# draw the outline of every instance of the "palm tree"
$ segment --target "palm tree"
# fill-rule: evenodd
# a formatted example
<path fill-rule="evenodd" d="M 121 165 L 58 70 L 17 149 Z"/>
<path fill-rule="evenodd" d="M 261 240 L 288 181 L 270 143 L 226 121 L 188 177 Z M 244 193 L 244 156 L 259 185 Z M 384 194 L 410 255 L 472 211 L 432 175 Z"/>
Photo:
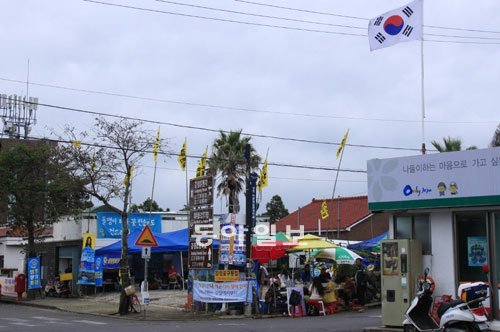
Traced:
<path fill-rule="evenodd" d="M 496 129 L 490 144 L 490 147 L 500 147 L 500 123 Z"/>
<path fill-rule="evenodd" d="M 444 146 L 439 143 L 440 142 L 434 141 L 430 143 L 440 152 L 462 151 L 462 143 L 460 138 L 453 138 L 449 136 L 448 137 L 448 138 L 443 137 Z M 466 148 L 466 150 L 474 150 L 478 148 L 475 146 L 471 146 Z"/>
<path fill-rule="evenodd" d="M 244 154 L 246 145 L 249 144 L 251 137 L 242 137 L 240 131 L 226 133 L 221 131 L 219 137 L 214 141 L 212 149 L 212 154 L 208 162 L 208 172 L 214 176 L 219 175 L 220 177 L 218 187 L 217 185 L 218 196 L 224 195 L 228 197 L 229 213 L 238 213 L 240 209 L 238 195 L 243 189 L 246 177 L 246 162 Z M 255 152 L 255 149 L 250 144 L 251 158 L 250 166 L 252 170 L 257 169 L 261 159 Z"/>

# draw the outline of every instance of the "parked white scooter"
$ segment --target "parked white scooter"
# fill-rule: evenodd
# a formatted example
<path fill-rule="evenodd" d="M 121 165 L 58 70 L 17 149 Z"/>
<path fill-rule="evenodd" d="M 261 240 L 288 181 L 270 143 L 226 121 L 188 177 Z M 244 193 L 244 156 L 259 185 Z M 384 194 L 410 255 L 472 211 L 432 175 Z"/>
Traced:
<path fill-rule="evenodd" d="M 480 331 L 488 329 L 487 320 L 487 313 L 483 305 L 483 301 L 488 297 L 487 292 L 488 286 L 483 282 L 478 282 L 462 284 L 458 289 L 461 299 L 449 302 L 445 302 L 438 307 L 438 316 L 440 319 L 439 325 L 431 315 L 431 310 L 433 306 L 433 299 L 432 294 L 434 286 L 430 278 L 428 277 L 429 269 L 424 270 L 424 277 L 419 279 L 418 290 L 416 297 L 413 300 L 405 314 L 406 320 L 403 322 L 404 332 L 413 331 Z"/>

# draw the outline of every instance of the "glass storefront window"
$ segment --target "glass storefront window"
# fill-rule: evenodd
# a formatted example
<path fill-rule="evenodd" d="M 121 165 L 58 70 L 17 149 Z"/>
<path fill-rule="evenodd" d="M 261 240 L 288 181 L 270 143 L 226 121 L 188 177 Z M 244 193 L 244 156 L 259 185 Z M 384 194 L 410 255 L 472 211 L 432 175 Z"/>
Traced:
<path fill-rule="evenodd" d="M 458 278 L 459 282 L 470 281 L 485 281 L 486 277 L 482 270 L 482 266 L 488 263 L 488 245 L 487 236 L 486 213 L 479 213 L 477 214 L 456 214 L 456 234 L 457 256 Z"/>
<path fill-rule="evenodd" d="M 396 216 L 395 229 L 395 238 L 398 239 L 412 239 L 412 217 L 399 216 L 397 218 Z"/>
<path fill-rule="evenodd" d="M 422 245 L 422 255 L 432 255 L 431 246 L 430 221 L 428 215 L 416 215 L 414 216 L 396 216 L 394 225 L 395 231 L 395 239 L 413 239 L 420 240 Z"/>

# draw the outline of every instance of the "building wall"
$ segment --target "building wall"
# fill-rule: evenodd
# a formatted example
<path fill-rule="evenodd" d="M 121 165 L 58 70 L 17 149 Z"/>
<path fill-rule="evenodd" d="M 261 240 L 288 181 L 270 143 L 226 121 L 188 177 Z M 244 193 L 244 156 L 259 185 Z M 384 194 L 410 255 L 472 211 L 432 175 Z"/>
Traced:
<path fill-rule="evenodd" d="M 73 240 L 82 239 L 82 227 L 81 220 L 76 220 L 72 217 L 64 217 L 58 222 L 53 224 L 53 240 L 58 241 Z"/>
<path fill-rule="evenodd" d="M 454 256 L 453 220 L 452 211 L 436 211 L 430 213 L 431 229 L 431 235 L 432 255 L 428 255 L 424 256 L 424 267 L 429 266 L 433 277 L 436 283 L 436 288 L 434 294 L 438 296 L 446 294 L 456 296 L 456 291 L 455 287 L 456 283 L 454 269 L 453 267 L 455 262 Z"/>
<path fill-rule="evenodd" d="M 21 245 L 4 245 L 4 269 L 16 269 L 20 272 L 24 272 L 24 254 Z"/>

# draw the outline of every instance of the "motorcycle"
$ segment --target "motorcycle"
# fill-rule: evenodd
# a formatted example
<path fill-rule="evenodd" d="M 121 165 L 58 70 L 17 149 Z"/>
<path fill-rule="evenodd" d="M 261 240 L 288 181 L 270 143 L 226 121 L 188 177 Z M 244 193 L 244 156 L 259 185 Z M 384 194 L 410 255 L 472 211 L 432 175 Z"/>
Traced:
<path fill-rule="evenodd" d="M 63 282 L 61 282 L 57 277 L 56 280 L 52 281 L 48 281 L 46 285 L 44 290 L 46 296 L 59 297 L 69 297 L 70 293 L 70 290 L 68 286 Z"/>
<path fill-rule="evenodd" d="M 403 322 L 404 332 L 415 331 L 445 331 L 449 332 L 470 331 L 482 331 L 488 329 L 487 320 L 487 312 L 483 305 L 487 297 L 488 287 L 484 282 L 467 283 L 460 285 L 459 289 L 460 299 L 449 302 L 444 302 L 438 307 L 437 312 L 439 319 L 439 323 L 432 317 L 431 312 L 434 300 L 432 294 L 435 286 L 433 281 L 428 275 L 430 269 L 425 269 L 423 278 L 419 278 L 417 295 L 413 300 L 405 314 L 406 320 Z"/>

